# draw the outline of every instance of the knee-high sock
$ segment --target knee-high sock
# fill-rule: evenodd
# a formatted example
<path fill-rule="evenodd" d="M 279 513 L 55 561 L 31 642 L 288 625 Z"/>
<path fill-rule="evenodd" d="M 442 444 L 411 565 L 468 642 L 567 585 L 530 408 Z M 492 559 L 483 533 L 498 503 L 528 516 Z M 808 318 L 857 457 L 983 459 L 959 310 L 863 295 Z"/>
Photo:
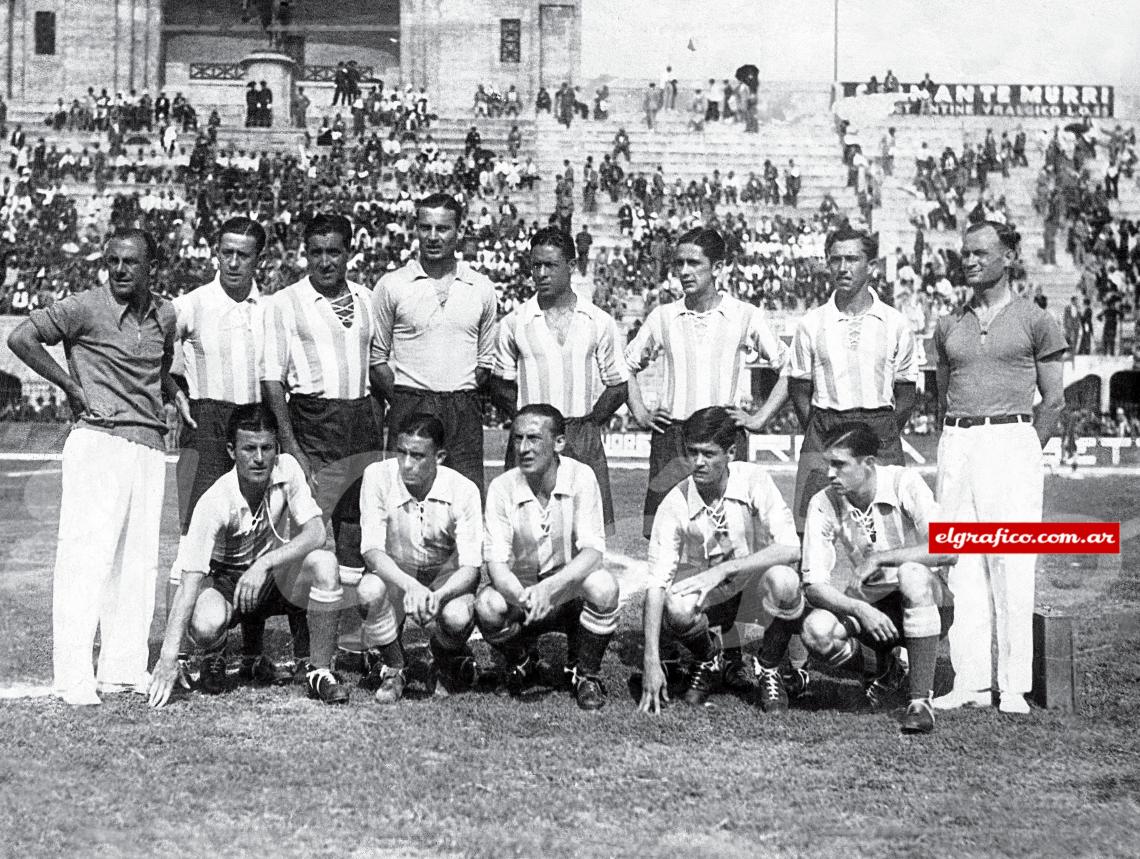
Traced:
<path fill-rule="evenodd" d="M 582 672 L 589 676 L 596 676 L 600 671 L 605 651 L 616 630 L 620 611 L 617 607 L 610 609 L 599 609 L 587 603 L 579 617 L 577 635 L 577 653 L 571 653 L 571 659 L 576 661 Z"/>
<path fill-rule="evenodd" d="M 296 609 L 289 612 L 287 616 L 291 635 L 293 655 L 296 660 L 308 660 L 310 653 L 310 634 L 306 612 L 300 609 Z"/>
<path fill-rule="evenodd" d="M 307 614 L 311 633 L 311 643 L 312 647 L 311 662 L 315 668 L 329 668 L 335 651 L 339 620 L 338 605 L 343 595 L 343 590 L 339 585 L 334 589 L 328 590 L 315 586 L 311 587 Z"/>
<path fill-rule="evenodd" d="M 774 618 L 765 630 L 758 658 L 762 667 L 770 669 L 778 667 L 787 653 L 789 644 L 792 638 L 800 629 L 800 620 L 805 609 L 805 601 L 801 593 L 794 606 L 786 608 L 764 600 L 764 607 Z"/>
<path fill-rule="evenodd" d="M 362 622 L 363 643 L 367 649 L 379 651 L 384 664 L 399 670 L 405 663 L 403 652 L 399 639 L 400 631 L 394 610 L 386 596 L 378 601 L 379 605 L 370 606 L 368 612 L 369 616 Z"/>
<path fill-rule="evenodd" d="M 698 662 L 707 662 L 719 655 L 719 644 L 710 631 L 707 615 L 702 613 L 689 629 L 680 633 L 675 633 L 675 638 L 684 645 Z"/>
<path fill-rule="evenodd" d="M 242 639 L 242 656 L 256 656 L 262 654 L 265 625 L 265 620 L 260 618 L 250 618 L 241 621 Z"/>
<path fill-rule="evenodd" d="M 932 694 L 937 656 L 937 648 L 941 626 L 941 617 L 936 606 L 906 607 L 903 614 L 903 634 L 910 661 L 909 687 L 911 699 L 926 698 Z"/>

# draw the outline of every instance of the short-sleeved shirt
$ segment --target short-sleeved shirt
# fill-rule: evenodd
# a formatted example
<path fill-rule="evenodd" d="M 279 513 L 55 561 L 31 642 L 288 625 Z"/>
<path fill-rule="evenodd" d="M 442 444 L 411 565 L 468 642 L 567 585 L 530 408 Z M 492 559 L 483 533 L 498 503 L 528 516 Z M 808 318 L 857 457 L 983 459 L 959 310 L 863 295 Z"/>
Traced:
<path fill-rule="evenodd" d="M 361 554 L 377 550 L 389 556 L 404 572 L 414 576 L 434 575 L 445 568 L 478 567 L 482 565 L 482 515 L 479 490 L 471 481 L 447 466 L 439 466 L 435 480 L 422 503 L 412 496 L 400 477 L 398 459 L 390 459 L 368 466 L 364 471 L 360 493 L 361 525 Z"/>
<path fill-rule="evenodd" d="M 70 374 L 84 390 L 92 417 L 80 418 L 80 426 L 110 434 L 159 450 L 165 450 L 163 438 L 167 430 L 161 390 L 163 367 L 169 368 L 173 357 L 176 319 L 172 303 L 152 294 L 141 320 L 127 306 L 116 301 L 108 287 L 95 287 L 59 300 L 49 307 L 31 311 L 29 319 L 46 345 L 64 344 Z"/>
<path fill-rule="evenodd" d="M 219 277 L 212 281 L 172 300 L 178 319 L 177 338 L 181 345 L 189 396 L 193 399 L 208 399 L 237 404 L 255 403 L 261 400 L 260 382 L 264 374 L 264 339 L 263 300 L 255 285 L 243 302 L 234 301 L 223 289 Z"/>
<path fill-rule="evenodd" d="M 675 420 L 683 420 L 699 409 L 714 405 L 735 406 L 750 392 L 741 382 L 745 375 L 745 362 L 753 358 L 780 372 L 785 365 L 787 349 L 766 324 L 760 308 L 723 294 L 718 305 L 705 313 L 689 310 L 682 299 L 653 309 L 625 351 L 625 360 L 630 373 L 638 373 L 660 355 L 664 361 L 664 389 L 660 403 Z"/>
<path fill-rule="evenodd" d="M 947 394 L 947 417 L 1031 414 L 1036 390 L 1037 362 L 1058 356 L 1067 349 L 1067 342 L 1060 327 L 1050 314 L 1030 300 L 1014 298 L 994 317 L 983 338 L 980 322 L 972 303 L 938 320 L 934 338 L 939 364 L 948 367 L 950 372 Z"/>
<path fill-rule="evenodd" d="M 894 404 L 894 386 L 896 382 L 917 383 L 919 371 L 914 334 L 904 316 L 875 296 L 869 308 L 860 314 L 850 314 L 840 311 L 833 296 L 825 303 L 806 312 L 797 325 L 793 338 L 788 368 L 790 378 L 813 382 L 812 405 L 817 408 L 839 410 L 892 408 Z"/>
<path fill-rule="evenodd" d="M 562 455 L 559 459 L 555 485 L 545 509 L 539 502 L 519 468 L 511 469 L 491 482 L 487 495 L 485 525 L 485 557 L 488 562 L 509 564 L 523 585 L 527 586 L 557 571 L 583 550 L 590 548 L 605 553 L 605 541 L 601 494 L 592 468 Z"/>
<path fill-rule="evenodd" d="M 712 506 L 705 503 L 691 477 L 687 478 L 670 491 L 657 510 L 651 534 L 648 553 L 648 587 L 669 588 L 678 577 L 682 579 L 730 559 L 746 557 L 772 544 L 798 546 L 799 542 L 792 513 L 768 472 L 761 466 L 749 463 L 731 462 L 724 496 Z"/>
<path fill-rule="evenodd" d="M 375 347 L 376 332 L 371 292 L 358 284 L 349 281 L 346 286 L 353 299 L 352 325 L 346 328 L 337 315 L 330 300 L 317 291 L 307 277 L 269 297 L 265 311 L 265 380 L 281 382 L 289 392 L 328 399 L 354 400 L 368 396 L 370 388 L 369 375 L 370 357 Z"/>
<path fill-rule="evenodd" d="M 518 406 L 548 402 L 568 417 L 585 416 L 591 411 L 603 388 L 618 385 L 628 380 L 628 372 L 617 351 L 617 327 L 611 316 L 586 300 L 577 300 L 563 346 L 547 324 L 545 314 L 533 296 L 500 322 L 494 372 L 501 378 L 518 381 Z"/>
<path fill-rule="evenodd" d="M 830 488 L 821 490 L 810 500 L 806 517 L 801 569 L 804 585 L 830 583 L 837 561 L 836 545 L 841 547 L 851 572 L 874 550 L 884 551 L 927 542 L 930 522 L 938 519 L 938 506 L 931 490 L 917 470 L 901 466 L 876 465 L 876 491 L 870 508 L 871 522 L 866 524 L 860 513 L 844 496 Z M 898 588 L 897 570 L 886 570 L 876 584 L 861 584 L 852 577 L 840 587 L 847 595 L 873 602 Z"/>
<path fill-rule="evenodd" d="M 497 297 L 492 281 L 463 262 L 459 262 L 445 300 L 441 305 L 434 288 L 435 280 L 425 273 L 418 259 L 381 278 L 375 290 L 376 320 L 379 337 L 373 362 L 390 364 L 396 385 L 441 392 L 476 389 L 476 368 L 492 369 L 494 362 Z"/>
<path fill-rule="evenodd" d="M 322 516 L 298 462 L 289 454 L 280 454 L 272 470 L 268 487 L 258 508 L 253 511 L 240 490 L 236 467 L 217 480 L 202 497 L 195 508 L 187 534 L 180 547 L 176 566 L 186 571 L 207 572 L 213 562 L 230 567 L 247 567 L 267 552 L 288 542 L 292 529 Z"/>

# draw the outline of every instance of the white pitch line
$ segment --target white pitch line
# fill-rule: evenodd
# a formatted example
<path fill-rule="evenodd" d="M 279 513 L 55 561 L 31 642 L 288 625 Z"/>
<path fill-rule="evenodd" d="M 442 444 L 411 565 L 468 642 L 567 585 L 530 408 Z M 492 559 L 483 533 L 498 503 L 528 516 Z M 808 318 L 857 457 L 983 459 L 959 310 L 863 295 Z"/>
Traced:
<path fill-rule="evenodd" d="M 51 686 L 40 686 L 20 685 L 8 687 L 0 687 L 0 700 L 13 700 L 46 697 L 54 694 Z"/>
<path fill-rule="evenodd" d="M 57 474 L 61 473 L 61 468 L 46 468 L 42 469 L 36 469 L 24 471 L 13 471 L 3 472 L 2 476 L 6 478 L 14 478 L 52 474 Z"/>

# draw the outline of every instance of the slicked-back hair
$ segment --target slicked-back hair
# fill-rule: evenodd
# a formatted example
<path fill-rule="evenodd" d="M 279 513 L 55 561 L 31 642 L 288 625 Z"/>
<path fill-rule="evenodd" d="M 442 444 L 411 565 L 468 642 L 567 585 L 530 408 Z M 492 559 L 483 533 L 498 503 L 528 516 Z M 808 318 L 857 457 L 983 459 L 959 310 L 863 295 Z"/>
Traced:
<path fill-rule="evenodd" d="M 1003 247 L 1016 253 L 1019 252 L 1021 236 L 1015 229 L 1007 224 L 988 220 L 971 224 L 966 230 L 964 235 L 969 235 L 990 228 L 995 231 Z"/>
<path fill-rule="evenodd" d="M 840 227 L 828 235 L 825 240 L 825 258 L 830 256 L 832 247 L 839 242 L 858 241 L 868 262 L 878 259 L 878 250 L 879 244 L 878 235 L 846 225 Z"/>
<path fill-rule="evenodd" d="M 560 250 L 564 261 L 572 264 L 576 259 L 576 250 L 574 241 L 569 234 L 556 227 L 545 227 L 535 233 L 530 242 L 530 248 L 532 252 L 540 247 L 554 247 Z"/>
<path fill-rule="evenodd" d="M 706 227 L 698 227 L 690 230 L 683 234 L 677 241 L 677 247 L 683 244 L 691 244 L 697 246 L 713 265 L 725 261 L 727 254 L 727 247 L 724 239 L 717 230 Z"/>
<path fill-rule="evenodd" d="M 419 412 L 406 416 L 397 427 L 397 436 L 404 435 L 428 439 L 432 441 L 436 452 L 444 449 L 445 429 L 441 420 L 435 415 L 423 412 Z"/>
<path fill-rule="evenodd" d="M 715 444 L 725 452 L 738 441 L 738 427 L 726 409 L 720 406 L 710 406 L 694 412 L 682 425 L 683 438 L 686 444 Z"/>
<path fill-rule="evenodd" d="M 867 424 L 860 422 L 847 422 L 838 426 L 827 435 L 823 441 L 823 450 L 841 449 L 850 451 L 853 457 L 858 458 L 878 455 L 881 445 L 881 439 Z"/>
<path fill-rule="evenodd" d="M 565 418 L 561 411 L 552 405 L 545 403 L 535 403 L 526 405 L 519 409 L 514 419 L 516 424 L 520 418 L 530 415 L 548 419 L 551 424 L 552 433 L 555 437 L 565 435 Z"/>
<path fill-rule="evenodd" d="M 238 431 L 259 432 L 271 432 L 279 436 L 279 428 L 277 418 L 269 407 L 263 403 L 252 403 L 241 405 L 235 408 L 228 419 L 227 425 L 226 436 L 229 443 L 235 445 Z"/>
<path fill-rule="evenodd" d="M 242 216 L 236 216 L 225 221 L 218 230 L 215 244 L 219 246 L 223 235 L 233 235 L 245 238 L 250 237 L 255 240 L 256 254 L 260 255 L 266 246 L 266 232 L 260 223 L 248 217 Z"/>
<path fill-rule="evenodd" d="M 346 251 L 351 251 L 353 242 L 353 228 L 350 220 L 345 216 L 338 213 L 319 213 L 306 223 L 303 232 L 303 244 L 306 245 L 312 236 L 336 234 L 342 237 Z"/>
<path fill-rule="evenodd" d="M 112 241 L 138 240 L 142 242 L 146 250 L 148 262 L 154 263 L 159 261 L 159 247 L 154 237 L 149 231 L 135 227 L 120 226 L 114 229 L 107 239 L 107 245 Z"/>
<path fill-rule="evenodd" d="M 464 212 L 463 206 L 451 195 L 443 192 L 435 192 L 419 200 L 416 206 L 416 219 L 418 223 L 421 210 L 427 209 L 444 209 L 452 213 L 454 217 L 456 228 L 461 228 L 463 224 Z"/>

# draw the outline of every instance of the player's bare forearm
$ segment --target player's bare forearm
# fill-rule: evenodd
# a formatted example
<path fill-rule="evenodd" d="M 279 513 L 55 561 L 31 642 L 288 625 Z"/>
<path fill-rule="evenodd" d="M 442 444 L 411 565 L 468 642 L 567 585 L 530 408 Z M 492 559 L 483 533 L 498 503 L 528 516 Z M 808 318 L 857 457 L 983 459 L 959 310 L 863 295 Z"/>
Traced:
<path fill-rule="evenodd" d="M 1063 352 L 1055 358 L 1037 362 L 1037 388 L 1043 398 L 1034 416 L 1034 428 L 1039 438 L 1041 446 L 1044 447 L 1052 436 L 1065 406 L 1063 382 Z"/>
<path fill-rule="evenodd" d="M 798 420 L 802 429 L 806 430 L 810 416 L 813 385 L 810 380 L 788 378 L 789 394 Z"/>
<path fill-rule="evenodd" d="M 369 380 L 372 396 L 380 403 L 381 407 L 390 402 L 384 390 L 385 381 L 381 368 L 388 365 L 373 364 L 369 368 Z"/>
<path fill-rule="evenodd" d="M 811 606 L 829 611 L 837 616 L 852 615 L 857 615 L 867 603 L 863 601 L 847 596 L 830 584 L 817 583 L 804 585 L 805 598 Z"/>
<path fill-rule="evenodd" d="M 280 444 L 283 451 L 293 453 L 298 449 L 289 413 L 284 385 L 280 381 L 270 380 L 262 380 L 262 389 L 265 401 L 277 420 Z"/>
<path fill-rule="evenodd" d="M 508 380 L 496 375 L 491 377 L 490 386 L 490 396 L 492 404 L 508 417 L 512 419 L 516 413 L 518 397 L 517 384 L 514 380 Z"/>
<path fill-rule="evenodd" d="M 623 382 L 617 385 L 606 387 L 592 408 L 589 417 L 590 421 L 598 425 L 605 425 L 621 406 L 628 400 L 628 384 Z"/>
<path fill-rule="evenodd" d="M 781 373 L 778 378 L 776 383 L 769 395 L 753 419 L 755 425 L 761 428 L 772 420 L 775 415 L 780 411 L 788 401 L 790 396 L 789 389 L 789 381 L 787 376 Z"/>
<path fill-rule="evenodd" d="M 644 426 L 647 422 L 648 411 L 645 406 L 638 374 L 631 374 L 627 384 L 627 400 L 630 412 L 636 421 Z"/>
<path fill-rule="evenodd" d="M 45 379 L 69 394 L 79 386 L 75 379 L 52 357 L 43 344 L 38 331 L 30 320 L 24 320 L 11 333 L 8 338 L 8 345 L 12 352 L 31 369 Z"/>
<path fill-rule="evenodd" d="M 321 517 L 316 516 L 305 523 L 297 535 L 284 544 L 263 555 L 263 561 L 271 572 L 294 563 L 301 561 L 312 552 L 322 547 L 326 537 L 324 524 Z"/>
<path fill-rule="evenodd" d="M 558 595 L 577 589 L 594 570 L 601 564 L 602 554 L 595 549 L 587 548 L 580 551 L 574 558 L 555 574 L 543 580 L 545 585 Z"/>
<path fill-rule="evenodd" d="M 492 586 L 499 592 L 510 605 L 521 608 L 525 589 L 518 578 L 510 568 L 508 564 L 497 562 L 489 562 L 487 566 Z"/>
<path fill-rule="evenodd" d="M 465 566 L 455 571 L 435 593 L 441 605 L 449 600 L 468 593 L 474 593 L 479 579 L 479 568 L 471 566 Z"/>
<path fill-rule="evenodd" d="M 915 383 L 907 381 L 896 381 L 893 386 L 894 400 L 894 413 L 896 425 L 900 431 L 905 427 L 916 402 L 917 390 Z"/>
<path fill-rule="evenodd" d="M 417 579 L 403 571 L 390 556 L 378 549 L 373 549 L 363 554 L 366 570 L 375 575 L 389 588 L 396 588 L 402 591 L 407 592 L 419 583 Z"/>
<path fill-rule="evenodd" d="M 159 659 L 169 665 L 175 664 L 198 597 L 205 572 L 183 571 L 180 583 L 176 591 L 168 617 Z"/>
<path fill-rule="evenodd" d="M 485 389 L 488 384 L 491 377 L 491 368 L 488 366 L 477 366 L 475 370 L 475 382 L 477 391 Z"/>
<path fill-rule="evenodd" d="M 643 613 L 643 624 L 644 646 L 643 662 L 646 666 L 660 663 L 660 635 L 666 592 L 662 587 L 650 586 L 646 591 Z"/>
<path fill-rule="evenodd" d="M 937 399 L 937 408 L 936 421 L 940 426 L 943 422 L 947 412 L 948 403 L 947 396 L 947 391 L 950 375 L 950 370 L 948 365 L 941 361 L 937 364 L 936 371 Z"/>
<path fill-rule="evenodd" d="M 374 365 L 370 369 L 370 373 L 374 379 L 373 383 L 377 388 L 385 401 L 389 404 L 393 402 L 395 385 L 394 372 L 389 364 L 385 362 Z"/>
<path fill-rule="evenodd" d="M 780 565 L 793 566 L 799 562 L 801 554 L 800 546 L 785 544 L 771 544 L 763 549 L 742 558 L 726 562 L 720 566 L 729 568 L 726 572 L 725 578 L 729 579 L 740 574 L 749 574 L 762 572 L 773 566 Z"/>
<path fill-rule="evenodd" d="M 957 564 L 958 556 L 953 554 L 933 554 L 928 551 L 928 547 L 925 543 L 922 543 L 893 549 L 870 552 L 867 558 L 868 563 L 877 568 L 898 566 L 905 563 L 915 563 L 931 567 Z"/>

